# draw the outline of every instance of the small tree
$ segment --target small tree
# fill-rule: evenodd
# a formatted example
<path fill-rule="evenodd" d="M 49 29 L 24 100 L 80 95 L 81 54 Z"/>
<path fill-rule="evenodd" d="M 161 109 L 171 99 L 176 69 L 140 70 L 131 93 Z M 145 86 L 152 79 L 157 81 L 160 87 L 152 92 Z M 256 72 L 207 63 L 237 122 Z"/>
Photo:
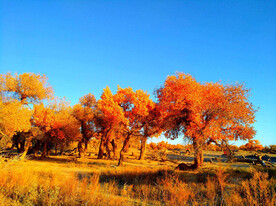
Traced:
<path fill-rule="evenodd" d="M 245 144 L 242 148 L 244 148 L 246 150 L 251 151 L 255 151 L 262 150 L 263 148 L 263 147 L 259 141 L 257 140 L 249 140 L 249 142 Z"/>
<path fill-rule="evenodd" d="M 72 114 L 72 109 L 66 101 L 59 101 L 46 106 L 42 104 L 34 106 L 33 124 L 40 129 L 43 133 L 40 140 L 43 142 L 43 152 L 41 156 L 44 157 L 47 155 L 48 145 L 59 140 L 60 143 L 72 141 L 80 138 L 80 125 L 79 123 Z"/>

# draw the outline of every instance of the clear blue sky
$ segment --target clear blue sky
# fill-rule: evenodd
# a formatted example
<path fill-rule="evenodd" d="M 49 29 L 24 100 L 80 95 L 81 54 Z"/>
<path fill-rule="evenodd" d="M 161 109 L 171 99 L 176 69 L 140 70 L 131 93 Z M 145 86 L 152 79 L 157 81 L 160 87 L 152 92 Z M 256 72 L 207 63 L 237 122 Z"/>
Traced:
<path fill-rule="evenodd" d="M 255 126 L 257 133 L 256 137 L 265 145 L 276 144 L 275 130 L 276 100 L 276 1 L 243 0 L 221 1 L 174 1 L 170 0 L 148 1 L 88 1 L 78 0 L 63 1 L 46 0 L 40 1 L 34 0 L 0 1 L 0 73 L 13 72 L 33 72 L 47 75 L 50 83 L 54 88 L 56 95 L 61 97 L 66 96 L 73 104 L 77 103 L 78 98 L 90 92 L 99 98 L 103 90 L 108 85 L 114 93 L 118 85 L 125 87 L 129 86 L 135 89 L 143 89 L 152 94 L 155 88 L 163 83 L 168 75 L 173 75 L 177 71 L 191 74 L 199 81 L 203 82 L 216 81 L 220 80 L 225 83 L 245 82 L 248 88 L 252 88 L 251 102 L 261 109 L 256 115 L 257 122 Z"/>

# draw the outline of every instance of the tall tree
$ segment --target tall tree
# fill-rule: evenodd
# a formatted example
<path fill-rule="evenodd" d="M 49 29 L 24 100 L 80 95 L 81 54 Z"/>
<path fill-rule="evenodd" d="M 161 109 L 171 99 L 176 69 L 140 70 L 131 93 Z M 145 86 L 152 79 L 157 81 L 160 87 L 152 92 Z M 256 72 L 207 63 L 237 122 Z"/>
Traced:
<path fill-rule="evenodd" d="M 101 94 L 101 99 L 98 100 L 98 106 L 99 112 L 96 116 L 96 117 L 95 121 L 101 135 L 101 140 L 99 148 L 98 158 L 100 159 L 103 157 L 104 151 L 104 146 L 108 147 L 107 148 L 107 152 L 110 153 L 109 145 L 110 137 L 112 134 L 114 130 L 115 130 L 122 125 L 127 125 L 129 120 L 125 117 L 123 109 L 120 106 L 118 101 L 112 93 L 108 86 L 104 90 L 102 96 Z M 110 156 L 110 154 L 107 155 Z"/>
<path fill-rule="evenodd" d="M 13 133 L 18 137 L 13 139 L 23 139 L 22 143 L 26 143 L 26 148 L 25 145 L 20 145 L 27 150 L 28 150 L 33 135 L 35 135 L 35 129 L 30 130 L 31 126 L 30 104 L 36 104 L 46 99 L 51 99 L 53 96 L 53 91 L 52 87 L 48 84 L 46 75 L 44 75 L 29 73 L 25 73 L 18 75 L 16 72 L 13 76 L 10 72 L 6 74 L 0 74 L 0 94 L 3 104 L 7 109 L 9 106 L 10 113 L 3 119 L 12 119 L 16 121 L 13 125 L 17 125 L 14 129 Z M 30 131 L 27 131 L 26 125 L 28 125 Z M 4 112 L 5 112 L 5 109 L 0 109 Z M 27 153 L 25 150 L 23 156 Z M 7 129 L 10 130 L 11 128 Z M 12 123 L 12 121 L 9 122 Z"/>
<path fill-rule="evenodd" d="M 88 142 L 90 139 L 94 134 L 96 132 L 95 129 L 94 117 L 96 112 L 96 102 L 97 104 L 95 97 L 90 92 L 89 94 L 84 96 L 80 98 L 79 102 L 80 103 L 75 105 L 73 109 L 73 113 L 74 117 L 78 120 L 81 126 L 81 131 L 82 137 L 79 141 L 78 148 L 80 157 L 83 157 L 87 149 Z M 82 144 L 84 143 L 85 145 L 84 150 Z"/>
<path fill-rule="evenodd" d="M 142 136 L 141 134 L 143 126 L 143 122 L 148 115 L 150 111 L 154 108 L 154 104 L 147 93 L 141 90 L 133 91 L 132 88 L 127 88 L 123 89 L 118 86 L 118 90 L 114 97 L 120 106 L 123 110 L 124 117 L 127 119 L 126 124 L 122 124 L 123 140 L 123 146 L 120 152 L 120 156 L 118 165 L 121 166 L 123 165 L 124 157 L 125 153 L 127 150 L 132 137 L 138 137 Z"/>
<path fill-rule="evenodd" d="M 141 133 L 142 135 L 141 140 L 141 144 L 140 151 L 139 160 L 143 160 L 146 150 L 147 139 L 151 137 L 158 137 L 162 132 L 161 124 L 160 119 L 160 113 L 159 111 L 156 103 L 152 104 L 154 105 L 152 109 L 150 109 L 148 115 L 141 119 L 142 129 Z"/>
<path fill-rule="evenodd" d="M 203 158 L 202 147 L 211 142 L 217 140 L 236 140 L 241 139 L 243 140 L 250 139 L 255 135 L 255 131 L 252 125 L 255 120 L 255 110 L 249 100 L 249 90 L 243 84 L 223 85 L 220 83 L 199 83 L 191 76 L 180 73 L 175 76 L 168 76 L 163 86 L 156 90 L 156 93 L 161 114 L 166 137 L 174 139 L 182 134 L 192 141 L 195 152 L 195 159 L 192 168 L 197 168 L 201 166 L 203 162 Z"/>

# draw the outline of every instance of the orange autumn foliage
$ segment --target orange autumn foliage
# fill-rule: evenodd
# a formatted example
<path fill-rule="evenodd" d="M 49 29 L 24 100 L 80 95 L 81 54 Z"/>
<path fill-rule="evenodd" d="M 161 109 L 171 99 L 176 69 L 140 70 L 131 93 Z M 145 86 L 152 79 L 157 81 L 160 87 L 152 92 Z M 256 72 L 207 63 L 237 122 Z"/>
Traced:
<path fill-rule="evenodd" d="M 132 88 L 125 88 L 125 89 L 118 87 L 118 92 L 114 95 L 114 99 L 120 107 L 122 109 L 124 118 L 126 121 L 122 123 L 121 127 L 123 136 L 123 147 L 120 153 L 119 165 L 123 164 L 125 150 L 129 147 L 129 143 L 131 140 L 131 138 L 141 136 L 141 131 L 143 127 L 142 121 L 148 116 L 150 112 L 155 106 L 153 102 L 147 93 L 141 90 L 133 91 Z"/>
<path fill-rule="evenodd" d="M 109 87 L 106 87 L 104 90 L 100 100 L 98 100 L 98 107 L 104 117 L 104 121 L 106 125 L 106 127 L 110 127 L 114 124 L 119 124 L 121 123 L 126 125 L 128 124 L 128 120 L 127 119 L 124 115 L 123 108 L 121 108 L 119 104 L 118 99 L 115 98 L 111 91 Z"/>
<path fill-rule="evenodd" d="M 171 144 L 167 142 L 163 141 L 156 143 L 152 142 L 146 146 L 148 147 L 148 148 L 152 150 L 161 150 L 165 149 L 172 150 L 182 150 L 188 147 L 187 145 L 185 146 L 181 144 Z"/>
<path fill-rule="evenodd" d="M 91 128 L 94 123 L 93 123 L 96 110 L 96 105 L 97 103 L 95 97 L 90 92 L 89 94 L 84 96 L 79 99 L 79 104 L 74 105 L 73 110 L 73 115 L 79 122 L 81 126 L 81 132 L 83 136 L 83 138 L 89 140 L 89 139 L 94 131 L 91 131 L 95 128 Z"/>
<path fill-rule="evenodd" d="M 124 114 L 123 110 L 120 106 L 117 100 L 113 94 L 112 93 L 109 87 L 106 87 L 97 103 L 97 108 L 98 110 L 96 115 L 95 116 L 95 124 L 97 128 L 99 135 L 101 138 L 100 147 L 99 145 L 98 159 L 104 158 L 103 157 L 104 152 L 104 148 L 105 146 L 108 154 L 108 158 L 110 158 L 110 147 L 109 149 L 110 142 L 114 132 L 117 132 L 121 127 L 121 125 L 127 125 L 128 121 Z M 115 137 L 119 137 L 118 135 Z M 115 152 L 114 155 L 115 157 Z"/>
<path fill-rule="evenodd" d="M 240 149 L 252 151 L 256 151 L 264 149 L 263 148 L 263 147 L 259 141 L 257 140 L 249 140 L 249 142 L 244 145 L 240 146 Z"/>
<path fill-rule="evenodd" d="M 23 105 L 19 102 L 18 101 L 8 102 L 5 103 L 0 100 L 0 133 L 8 136 L 11 137 L 16 133 L 14 132 L 25 132 L 29 131 L 31 127 L 31 123 L 30 121 L 32 113 L 31 109 Z"/>
<path fill-rule="evenodd" d="M 69 103 L 64 102 L 60 102 L 51 104 L 47 106 L 42 105 L 44 104 L 36 105 L 34 106 L 33 123 L 36 127 L 40 128 L 44 133 L 49 134 L 44 136 L 44 138 L 56 138 L 62 140 L 66 138 L 66 139 L 73 140 L 79 137 L 80 136 L 79 125 L 78 121 L 73 117 L 72 112 L 72 108 L 67 104 Z"/>
<path fill-rule="evenodd" d="M 46 76 L 44 75 L 37 74 L 31 73 L 25 73 L 18 75 L 16 72 L 13 76 L 10 72 L 6 74 L 1 74 L 0 77 L 1 82 L 0 83 L 0 88 L 2 92 L 2 94 L 4 93 L 5 100 L 6 99 L 17 99 L 23 103 L 27 104 L 40 102 L 40 101 L 45 99 L 49 99 L 53 97 L 53 91 L 52 87 L 48 84 L 48 80 Z"/>
<path fill-rule="evenodd" d="M 163 86 L 155 91 L 159 101 L 159 107 L 163 120 L 163 126 L 166 131 L 164 135 L 168 138 L 174 139 L 183 134 L 185 138 L 190 139 L 193 143 L 195 151 L 195 166 L 198 167 L 203 163 L 202 148 L 204 145 L 213 140 L 243 140 L 250 139 L 255 135 L 255 131 L 251 125 L 255 122 L 255 111 L 252 104 L 248 101 L 249 91 L 243 84 L 223 85 L 220 83 L 202 83 L 198 82 L 190 75 L 186 75 L 182 73 L 179 73 L 175 76 L 168 76 Z"/>
<path fill-rule="evenodd" d="M 118 87 L 118 91 L 117 92 L 114 96 L 114 98 L 120 107 L 122 108 L 124 117 L 126 120 L 125 124 L 125 128 L 124 128 L 126 132 L 136 132 L 140 130 L 141 128 L 141 121 L 145 119 L 149 114 L 150 110 L 154 108 L 154 104 L 152 100 L 150 98 L 148 94 L 141 90 L 138 90 L 134 92 L 131 87 L 125 89 Z"/>
<path fill-rule="evenodd" d="M 163 131 L 161 127 L 160 126 L 160 121 L 161 121 L 160 117 L 160 113 L 158 109 L 158 105 L 155 103 L 153 103 L 153 105 L 150 109 L 148 115 L 144 116 L 142 120 L 140 120 L 140 122 L 142 126 L 141 132 L 142 136 L 141 141 L 140 153 L 139 160 L 143 160 L 145 152 L 147 147 L 146 148 L 147 139 L 149 138 L 156 137 L 160 136 Z"/>
<path fill-rule="evenodd" d="M 0 115 L 1 133 L 11 137 L 17 133 L 20 135 L 20 133 L 27 132 L 31 129 L 32 114 L 32 110 L 30 106 L 28 107 L 29 104 L 35 104 L 40 102 L 46 99 L 51 99 L 53 96 L 53 89 L 48 83 L 47 77 L 44 75 L 29 73 L 25 73 L 18 75 L 16 72 L 13 76 L 10 72 L 6 74 L 0 74 L 0 97 L 1 101 L 0 110 Z"/>
<path fill-rule="evenodd" d="M 90 93 L 79 99 L 79 104 L 74 105 L 73 110 L 73 115 L 78 121 L 80 125 L 81 135 L 82 135 L 80 139 L 79 140 L 78 146 L 79 154 L 80 157 L 83 157 L 85 152 L 86 152 L 88 146 L 88 142 L 91 138 L 93 136 L 97 136 L 95 135 L 96 131 L 95 118 L 95 114 L 97 111 L 97 102 L 95 96 Z M 86 144 L 83 150 L 82 143 Z"/>
<path fill-rule="evenodd" d="M 61 140 L 78 140 L 87 144 L 92 136 L 101 138 L 100 151 L 105 146 L 108 154 L 111 141 L 115 149 L 117 143 L 124 143 L 121 152 L 121 157 L 131 143 L 141 143 L 141 160 L 145 151 L 147 138 L 159 135 L 163 132 L 167 138 L 174 139 L 182 135 L 192 142 L 195 152 L 195 164 L 199 167 L 203 161 L 202 150 L 209 147 L 215 151 L 215 146 L 210 146 L 210 142 L 234 140 L 249 140 L 256 134 L 252 126 L 255 120 L 255 111 L 252 104 L 248 101 L 249 91 L 243 84 L 224 85 L 220 83 L 199 83 L 192 76 L 180 73 L 174 76 L 168 76 L 163 86 L 156 90 L 157 103 L 153 102 L 147 93 L 141 90 L 134 91 L 130 88 L 118 88 L 117 93 L 113 95 L 109 87 L 104 89 L 101 99 L 97 102 L 93 94 L 84 95 L 72 109 L 67 102 L 63 101 L 48 104 L 41 104 L 43 100 L 53 99 L 53 89 L 48 83 L 48 78 L 44 75 L 30 73 L 16 74 L 7 73 L 0 75 L 0 133 L 11 137 L 17 132 L 28 132 L 33 127 L 37 127 L 45 133 L 44 139 L 55 138 Z M 248 142 L 247 148 L 251 147 L 254 142 Z M 159 147 L 167 147 L 160 144 Z"/>

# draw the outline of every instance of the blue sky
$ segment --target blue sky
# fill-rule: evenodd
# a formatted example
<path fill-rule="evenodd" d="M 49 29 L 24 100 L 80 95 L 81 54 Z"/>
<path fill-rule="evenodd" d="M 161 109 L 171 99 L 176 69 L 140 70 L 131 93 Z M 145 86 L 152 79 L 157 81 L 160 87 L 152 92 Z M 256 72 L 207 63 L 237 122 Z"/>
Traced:
<path fill-rule="evenodd" d="M 276 144 L 275 132 L 276 100 L 276 1 L 239 0 L 227 1 L 162 1 L 83 1 L 48 0 L 40 1 L 4 1 L 0 1 L 0 73 L 13 72 L 30 72 L 46 74 L 57 95 L 61 97 L 65 96 L 75 105 L 80 97 L 90 92 L 99 98 L 103 90 L 108 85 L 114 93 L 118 85 L 125 87 L 129 86 L 135 89 L 142 89 L 152 94 L 155 88 L 162 85 L 168 75 L 173 75 L 176 71 L 189 73 L 201 82 L 215 82 L 220 81 L 227 83 L 244 82 L 252 91 L 251 101 L 255 106 L 260 108 L 256 116 L 257 121 L 254 125 L 257 131 L 256 139 L 260 140 L 264 145 Z"/>

